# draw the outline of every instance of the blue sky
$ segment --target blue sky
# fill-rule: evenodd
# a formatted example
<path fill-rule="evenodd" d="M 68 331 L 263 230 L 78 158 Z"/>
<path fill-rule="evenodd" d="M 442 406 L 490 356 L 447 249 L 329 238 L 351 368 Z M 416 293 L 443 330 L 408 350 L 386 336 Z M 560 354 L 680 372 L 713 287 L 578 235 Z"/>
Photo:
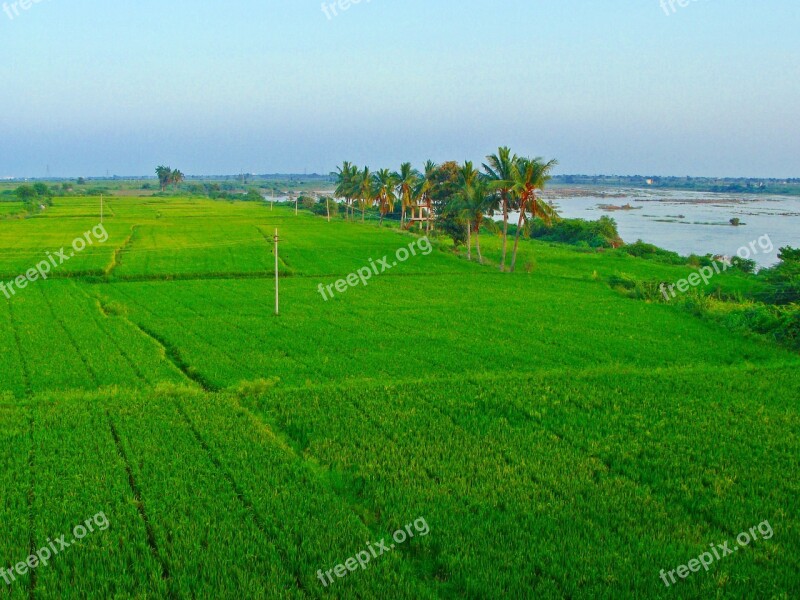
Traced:
<path fill-rule="evenodd" d="M 657 0 L 544 0 L 480 2 L 473 0 L 365 0 L 328 19 L 317 0 L 140 0 L 134 1 L 43 0 L 14 15 L 13 2 L 3 0 L 14 18 L 0 10 L 0 176 L 54 176 L 148 174 L 162 161 L 189 174 L 256 172 L 328 172 L 345 159 L 376 167 L 397 167 L 401 161 L 479 160 L 502 144 L 520 153 L 559 159 L 559 172 L 784 177 L 800 177 L 800 4 L 795 0 L 695 0 L 667 15 Z"/>

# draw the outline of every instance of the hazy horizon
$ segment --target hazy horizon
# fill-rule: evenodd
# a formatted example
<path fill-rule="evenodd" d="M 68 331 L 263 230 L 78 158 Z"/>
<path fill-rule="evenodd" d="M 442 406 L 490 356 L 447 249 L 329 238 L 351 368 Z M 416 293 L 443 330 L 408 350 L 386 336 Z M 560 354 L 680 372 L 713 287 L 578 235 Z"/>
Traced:
<path fill-rule="evenodd" d="M 0 92 L 0 177 L 53 177 L 149 174 L 159 162 L 182 169 L 185 174 L 234 173 L 328 173 L 343 160 L 395 168 L 405 161 L 481 160 L 500 145 L 510 145 L 517 153 L 558 158 L 558 173 L 621 173 L 668 176 L 798 178 L 800 123 L 797 119 L 800 5 L 783 0 L 765 4 L 733 0 L 695 1 L 671 11 L 656 0 L 619 2 L 613 7 L 582 2 L 507 2 L 492 8 L 474 1 L 426 3 L 410 0 L 399 6 L 382 0 L 364 1 L 334 15 L 317 1 L 288 3 L 246 0 L 223 6 L 204 0 L 175 0 L 166 12 L 163 3 L 144 0 L 133 5 L 101 3 L 95 0 L 44 0 L 24 10 L 15 2 L 0 4 L 0 48 L 8 58 L 0 68 L 5 84 Z"/>

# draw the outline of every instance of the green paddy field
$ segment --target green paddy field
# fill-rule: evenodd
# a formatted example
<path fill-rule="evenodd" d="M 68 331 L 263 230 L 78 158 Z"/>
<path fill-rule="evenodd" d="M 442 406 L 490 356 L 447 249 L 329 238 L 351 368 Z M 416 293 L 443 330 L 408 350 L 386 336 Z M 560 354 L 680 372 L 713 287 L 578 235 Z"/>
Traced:
<path fill-rule="evenodd" d="M 101 511 L 110 523 L 10 583 L 0 580 L 0 598 L 798 598 L 800 589 L 800 356 L 763 341 L 739 335 L 673 307 L 626 299 L 606 283 L 616 273 L 675 281 L 688 270 L 615 254 L 588 254 L 565 246 L 523 241 L 516 275 L 468 261 L 443 243 L 326 302 L 317 290 L 416 240 L 416 235 L 387 227 L 320 218 L 280 206 L 181 199 L 118 197 L 106 201 L 104 226 L 109 236 L 10 297 L 0 294 L 0 567 L 9 568 Z M 100 222 L 97 198 L 56 198 L 55 205 L 33 218 L 0 220 L 0 281 L 10 281 Z M 421 518 L 430 528 L 325 586 L 318 576 Z M 667 586 L 660 575 L 726 542 L 736 551 Z M 274 316 L 273 231 L 280 229 L 281 316 Z M 774 534 L 740 546 L 735 537 L 766 521 Z M 482 247 L 490 263 L 499 260 L 499 239 L 483 234 Z"/>

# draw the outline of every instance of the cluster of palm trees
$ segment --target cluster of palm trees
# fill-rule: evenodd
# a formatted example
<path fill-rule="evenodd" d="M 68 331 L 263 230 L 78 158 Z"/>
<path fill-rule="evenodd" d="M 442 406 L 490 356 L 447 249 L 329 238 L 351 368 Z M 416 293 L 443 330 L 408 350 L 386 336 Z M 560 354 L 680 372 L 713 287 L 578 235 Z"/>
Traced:
<path fill-rule="evenodd" d="M 381 225 L 387 213 L 393 213 L 396 205 L 399 201 L 402 207 L 401 226 L 406 226 L 407 209 L 417 206 L 429 206 L 431 202 L 430 193 L 434 186 L 433 176 L 438 166 L 431 161 L 426 162 L 424 174 L 412 168 L 411 163 L 403 163 L 397 173 L 384 168 L 372 173 L 369 167 L 360 168 L 346 161 L 332 175 L 336 177 L 337 186 L 334 193 L 339 198 L 344 199 L 346 209 L 352 219 L 357 205 L 361 211 L 363 222 L 367 208 L 377 206 L 379 210 Z"/>
<path fill-rule="evenodd" d="M 167 166 L 160 165 L 156 169 L 156 171 L 162 191 L 165 191 L 168 185 L 173 185 L 176 187 L 186 179 L 184 175 L 179 169 L 173 170 Z"/>
<path fill-rule="evenodd" d="M 515 270 L 520 235 L 530 216 L 549 222 L 558 217 L 553 207 L 539 196 L 550 178 L 557 161 L 516 156 L 508 147 L 501 147 L 496 154 L 489 155 L 480 172 L 469 160 L 448 172 L 431 161 L 427 161 L 423 172 L 415 170 L 410 163 L 403 163 L 396 173 L 385 168 L 372 173 L 368 167 L 360 168 L 346 161 L 333 174 L 336 178 L 335 196 L 345 200 L 345 207 L 353 218 L 356 204 L 361 209 L 363 221 L 367 207 L 378 206 L 381 225 L 386 214 L 394 212 L 396 203 L 401 203 L 401 226 L 407 226 L 407 209 L 418 207 L 435 207 L 440 216 L 453 218 L 467 229 L 467 257 L 471 261 L 473 232 L 479 262 L 483 263 L 480 245 L 480 232 L 483 225 L 495 230 L 493 220 L 484 219 L 501 213 L 503 217 L 500 271 L 505 271 L 508 245 L 509 214 L 519 212 L 509 271 Z M 445 183 L 450 184 L 447 193 L 442 189 Z"/>

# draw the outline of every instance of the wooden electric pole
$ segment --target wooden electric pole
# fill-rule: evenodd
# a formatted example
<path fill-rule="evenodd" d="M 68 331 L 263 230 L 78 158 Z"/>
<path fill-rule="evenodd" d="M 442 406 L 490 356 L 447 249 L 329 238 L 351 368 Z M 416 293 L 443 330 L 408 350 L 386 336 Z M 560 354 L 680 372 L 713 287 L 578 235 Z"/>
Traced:
<path fill-rule="evenodd" d="M 276 227 L 274 237 L 275 250 L 274 248 L 275 260 L 275 315 L 279 317 L 279 256 L 278 252 L 279 240 L 278 230 Z"/>

